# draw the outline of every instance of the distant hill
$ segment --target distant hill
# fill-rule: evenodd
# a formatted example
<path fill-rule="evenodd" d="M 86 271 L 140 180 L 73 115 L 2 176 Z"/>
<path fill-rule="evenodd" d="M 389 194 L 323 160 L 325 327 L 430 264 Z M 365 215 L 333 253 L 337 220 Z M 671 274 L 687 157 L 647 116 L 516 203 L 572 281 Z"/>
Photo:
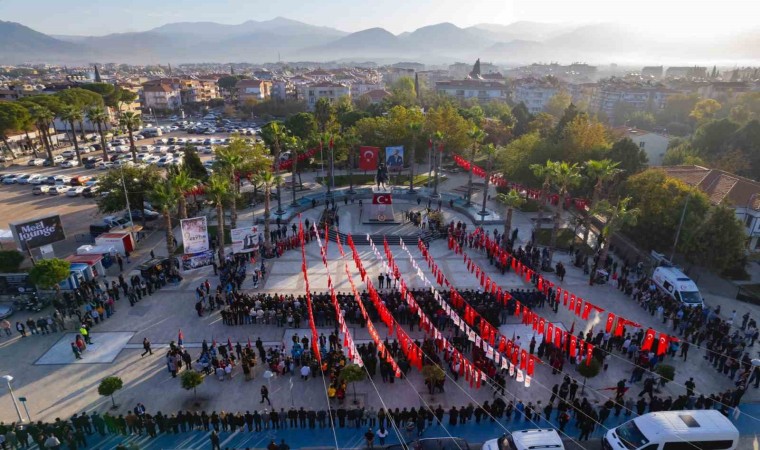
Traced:
<path fill-rule="evenodd" d="M 170 23 L 147 31 L 96 36 L 49 36 L 17 23 L 0 21 L 0 63 L 42 62 L 70 64 L 109 61 L 138 64 L 197 62 L 268 62 L 277 60 L 322 61 L 374 61 L 378 63 L 394 62 L 402 59 L 427 63 L 448 63 L 456 61 L 471 61 L 479 57 L 498 64 L 517 64 L 554 61 L 564 63 L 582 61 L 595 64 L 615 62 L 624 63 L 696 64 L 757 63 L 760 59 L 760 33 L 746 33 L 734 36 L 714 38 L 708 35 L 703 38 L 664 41 L 635 29 L 611 24 L 576 25 L 517 22 L 507 25 L 485 23 L 463 28 L 450 23 L 440 23 L 395 35 L 381 28 L 372 28 L 353 33 L 279 17 L 265 21 L 250 20 L 232 25 L 209 22 L 188 22 Z"/>

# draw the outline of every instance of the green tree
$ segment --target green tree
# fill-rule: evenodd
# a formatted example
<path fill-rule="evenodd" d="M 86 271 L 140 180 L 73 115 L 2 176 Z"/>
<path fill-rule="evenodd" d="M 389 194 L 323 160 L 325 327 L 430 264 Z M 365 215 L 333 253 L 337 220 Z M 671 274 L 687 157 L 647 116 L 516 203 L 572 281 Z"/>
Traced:
<path fill-rule="evenodd" d="M 590 118 L 585 113 L 581 113 L 569 122 L 563 130 L 559 143 L 563 150 L 563 158 L 568 161 L 578 162 L 589 158 L 594 150 L 607 150 L 609 146 L 606 129 L 603 124 Z"/>
<path fill-rule="evenodd" d="M 515 121 L 514 134 L 517 138 L 531 131 L 530 124 L 534 118 L 532 114 L 529 111 L 525 104 L 521 102 L 512 109 L 512 115 Z"/>
<path fill-rule="evenodd" d="M 357 403 L 356 396 L 356 390 L 355 383 L 363 380 L 366 378 L 366 374 L 365 370 L 361 367 L 355 364 L 347 364 L 340 372 L 340 381 L 344 382 L 348 385 L 353 385 L 353 389 L 354 403 Z"/>
<path fill-rule="evenodd" d="M 60 113 L 59 117 L 70 125 L 71 129 L 71 135 L 75 150 L 77 162 L 81 165 L 82 163 L 80 150 L 76 134 L 75 125 L 83 120 L 83 114 L 81 110 L 76 108 L 77 107 L 66 105 Z"/>
<path fill-rule="evenodd" d="M 185 197 L 178 192 L 173 184 L 171 179 L 166 179 L 156 184 L 153 189 L 148 194 L 148 198 L 153 206 L 161 212 L 164 220 L 166 248 L 167 248 L 167 254 L 170 258 L 174 254 L 175 248 L 175 242 L 171 217 L 171 211 L 178 203 L 180 198 Z"/>
<path fill-rule="evenodd" d="M 667 176 L 662 169 L 650 169 L 628 178 L 622 191 L 632 198 L 630 206 L 641 210 L 636 223 L 622 227 L 623 232 L 644 249 L 649 250 L 666 251 L 672 248 L 677 228 L 687 200 L 686 214 L 680 234 L 679 249 L 689 249 L 699 225 L 704 219 L 710 204 L 708 198 L 700 191 L 687 185 L 681 181 Z"/>
<path fill-rule="evenodd" d="M 659 125 L 664 126 L 673 123 L 688 124 L 690 120 L 689 118 L 690 114 L 699 100 L 699 96 L 696 93 L 692 94 L 675 94 L 667 97 L 663 110 L 657 116 Z M 668 126 L 669 131 L 672 127 Z"/>
<path fill-rule="evenodd" d="M 86 117 L 91 123 L 96 125 L 100 139 L 100 143 L 104 161 L 108 160 L 108 155 L 105 137 L 105 129 L 104 129 L 108 122 L 108 116 L 102 107 L 91 107 L 86 112 Z"/>
<path fill-rule="evenodd" d="M 189 191 L 197 186 L 200 182 L 200 180 L 193 178 L 185 163 L 180 169 L 170 173 L 168 179 L 177 197 L 178 214 L 180 219 L 184 219 L 188 218 L 186 196 Z"/>
<path fill-rule="evenodd" d="M 99 395 L 104 396 L 109 396 L 112 401 L 112 409 L 116 409 L 118 407 L 115 403 L 113 395 L 119 390 L 123 389 L 123 380 L 116 376 L 110 376 L 103 379 L 98 386 L 98 391 Z"/>
<path fill-rule="evenodd" d="M 184 371 L 180 377 L 183 389 L 189 390 L 193 389 L 194 397 L 197 395 L 197 387 L 203 383 L 204 379 L 203 375 L 193 369 Z"/>
<path fill-rule="evenodd" d="M 613 206 L 606 200 L 601 200 L 595 205 L 594 210 L 599 211 L 605 218 L 605 223 L 601 231 L 600 241 L 604 244 L 598 262 L 598 267 L 606 267 L 606 263 L 609 251 L 610 242 L 613 234 L 617 232 L 625 226 L 631 226 L 635 225 L 640 213 L 639 209 L 629 207 L 631 201 L 631 197 L 626 197 L 621 199 Z"/>
<path fill-rule="evenodd" d="M 407 125 L 411 138 L 411 144 L 409 147 L 409 157 L 408 155 L 409 163 L 410 178 L 409 185 L 409 193 L 414 193 L 414 182 L 416 158 L 416 146 L 418 137 L 422 129 L 422 123 L 417 121 L 410 121 Z"/>
<path fill-rule="evenodd" d="M 218 254 L 220 263 L 225 260 L 225 246 L 224 231 L 225 225 L 224 206 L 232 198 L 232 187 L 230 183 L 230 178 L 227 174 L 221 173 L 213 173 L 207 181 L 205 191 L 206 198 L 210 200 L 215 206 L 217 218 L 217 241 L 219 244 Z"/>
<path fill-rule="evenodd" d="M 313 134 L 317 132 L 317 123 L 312 113 L 302 112 L 289 117 L 285 122 L 285 126 L 293 136 L 295 136 L 305 141 L 309 139 Z"/>
<path fill-rule="evenodd" d="M 12 155 L 12 151 L 8 142 L 8 137 L 11 132 L 18 131 L 22 131 L 26 125 L 31 119 L 29 112 L 24 106 L 14 102 L 0 102 L 0 136 L 7 152 Z"/>
<path fill-rule="evenodd" d="M 577 369 L 580 375 L 584 377 L 584 381 L 582 387 L 581 396 L 585 391 L 585 386 L 588 379 L 596 377 L 600 373 L 601 369 L 601 364 L 596 358 L 592 357 L 590 361 L 586 364 L 585 360 L 578 365 Z"/>
<path fill-rule="evenodd" d="M 334 119 L 334 111 L 333 106 L 327 98 L 322 97 L 316 101 L 314 111 L 314 117 L 317 123 L 319 133 L 325 133 Z"/>
<path fill-rule="evenodd" d="M 262 128 L 262 138 L 272 154 L 275 162 L 275 174 L 279 173 L 280 165 L 281 153 L 287 142 L 290 138 L 285 127 L 279 122 L 270 122 L 266 127 Z M 280 187 L 281 177 L 275 177 L 275 181 L 277 181 L 277 189 L 278 213 L 282 213 L 281 200 L 281 191 Z M 327 99 L 319 99 L 323 100 Z"/>
<path fill-rule="evenodd" d="M 572 102 L 572 98 L 568 92 L 564 90 L 560 90 L 550 98 L 546 105 L 544 109 L 546 113 L 552 116 L 558 120 L 562 117 L 565 111 L 570 105 Z"/>
<path fill-rule="evenodd" d="M 127 205 L 125 194 L 126 189 L 130 207 L 134 209 L 140 209 L 146 199 L 147 193 L 151 192 L 154 188 L 163 178 L 159 169 L 153 165 L 145 167 L 123 167 L 111 169 L 99 178 L 99 192 L 103 194 L 95 199 L 101 213 L 118 213 L 126 209 Z"/>
<path fill-rule="evenodd" d="M 0 272 L 5 273 L 14 273 L 18 271 L 21 264 L 25 259 L 24 255 L 20 252 L 16 250 L 0 250 Z"/>
<path fill-rule="evenodd" d="M 722 109 L 722 105 L 714 99 L 704 99 L 697 102 L 694 106 L 693 110 L 690 112 L 689 117 L 693 119 L 698 123 L 702 123 L 703 121 L 712 119 Z"/>
<path fill-rule="evenodd" d="M 415 87 L 414 79 L 410 77 L 401 77 L 393 83 L 392 83 L 389 90 L 391 94 L 387 100 L 390 105 L 397 106 L 411 107 L 417 103 L 417 95 Z"/>
<path fill-rule="evenodd" d="M 208 178 L 208 172 L 200 158 L 195 147 L 191 145 L 183 147 L 184 160 L 182 167 L 184 171 L 186 171 L 189 176 L 195 180 L 204 181 Z"/>
<path fill-rule="evenodd" d="M 618 167 L 623 171 L 623 178 L 640 172 L 646 168 L 648 163 L 648 157 L 645 151 L 629 138 L 624 138 L 615 142 L 607 155 L 609 159 L 618 163 Z"/>
<path fill-rule="evenodd" d="M 543 214 L 548 200 L 552 182 L 552 176 L 554 164 L 552 161 L 547 161 L 543 164 L 531 164 L 530 168 L 536 177 L 542 181 L 540 196 L 540 202 L 538 214 L 534 227 L 534 231 L 540 229 L 543 219 Z"/>
<path fill-rule="evenodd" d="M 119 121 L 119 125 L 127 131 L 129 139 L 130 145 L 130 150 L 132 154 L 133 161 L 136 165 L 138 163 L 136 147 L 134 141 L 134 131 L 138 130 L 141 124 L 141 119 L 139 115 L 133 112 L 126 112 L 120 115 Z"/>
<path fill-rule="evenodd" d="M 600 200 L 605 183 L 611 181 L 623 171 L 618 168 L 619 163 L 608 159 L 602 160 L 590 160 L 586 162 L 584 167 L 587 177 L 594 183 L 591 207 L 595 207 Z M 584 235 L 583 240 L 584 244 L 588 244 L 588 239 L 590 232 L 590 225 L 591 215 L 587 213 L 584 217 Z"/>
<path fill-rule="evenodd" d="M 37 261 L 32 269 L 29 273 L 29 280 L 35 285 L 43 289 L 50 289 L 52 288 L 59 289 L 59 283 L 69 278 L 71 262 L 65 260 L 54 258 L 52 259 L 44 259 Z"/>
<path fill-rule="evenodd" d="M 548 175 L 550 182 L 554 185 L 559 196 L 559 200 L 554 215 L 554 224 L 551 236 L 548 263 L 551 267 L 553 260 L 553 256 L 556 249 L 556 243 L 561 223 L 564 207 L 565 199 L 570 189 L 578 185 L 582 181 L 581 168 L 575 163 L 571 164 L 566 162 L 557 162 L 547 161 Z"/>
<path fill-rule="evenodd" d="M 656 119 L 654 115 L 649 112 L 639 111 L 635 111 L 625 116 L 625 123 L 629 126 L 645 130 L 653 130 L 656 126 Z"/>
<path fill-rule="evenodd" d="M 442 368 L 436 364 L 427 364 L 422 367 L 422 375 L 426 385 L 428 386 L 429 393 L 433 396 L 434 392 L 435 386 L 445 381 L 446 375 Z"/>
<path fill-rule="evenodd" d="M 445 152 L 449 154 L 462 154 L 466 148 L 470 146 L 471 141 L 468 133 L 472 130 L 473 124 L 459 115 L 457 109 L 450 105 L 444 105 L 440 107 L 431 109 L 425 115 L 424 133 L 431 136 L 438 132 L 442 134 L 442 140 L 435 141 L 442 144 Z"/>
<path fill-rule="evenodd" d="M 513 213 L 514 208 L 518 208 L 523 205 L 526 201 L 516 190 L 512 189 L 507 194 L 497 193 L 497 199 L 507 207 L 507 211 L 504 224 L 503 235 L 505 239 L 510 236 Z"/>
<path fill-rule="evenodd" d="M 53 158 L 52 149 L 52 145 L 49 134 L 50 126 L 55 116 L 51 110 L 43 106 L 35 104 L 30 104 L 30 115 L 35 124 L 41 141 L 47 152 L 48 159 L 52 162 Z"/>
<path fill-rule="evenodd" d="M 215 166 L 229 177 L 231 189 L 230 213 L 231 219 L 230 223 L 232 229 L 237 228 L 237 200 L 239 195 L 238 178 L 238 170 L 243 165 L 244 159 L 241 149 L 234 145 L 221 148 L 216 151 L 216 157 Z"/>
<path fill-rule="evenodd" d="M 700 265 L 718 273 L 723 273 L 733 269 L 743 271 L 743 265 L 745 261 L 745 252 L 747 236 L 742 223 L 737 219 L 734 209 L 726 205 L 719 205 L 711 208 L 705 220 L 700 223 L 693 239 L 693 244 L 689 252 L 685 255 L 690 262 Z"/>
<path fill-rule="evenodd" d="M 279 186 L 280 181 L 280 177 L 274 174 L 270 171 L 265 171 L 257 174 L 255 178 L 257 183 L 262 184 L 264 191 L 264 222 L 265 228 L 264 232 L 265 242 L 265 247 L 269 250 L 271 249 L 270 234 L 270 227 L 271 211 L 270 206 L 271 188 L 276 185 Z"/>

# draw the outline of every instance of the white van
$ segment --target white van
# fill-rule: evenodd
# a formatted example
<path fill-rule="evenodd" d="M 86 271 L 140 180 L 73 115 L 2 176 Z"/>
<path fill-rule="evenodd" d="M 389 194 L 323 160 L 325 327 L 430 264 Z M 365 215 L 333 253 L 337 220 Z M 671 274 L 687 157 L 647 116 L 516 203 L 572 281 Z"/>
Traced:
<path fill-rule="evenodd" d="M 655 268 L 652 278 L 657 287 L 668 295 L 689 307 L 704 306 L 702 297 L 696 284 L 687 276 L 677 268 L 665 265 Z"/>
<path fill-rule="evenodd" d="M 692 411 L 664 411 L 645 414 L 608 431 L 602 439 L 602 449 L 609 450 L 736 450 L 739 440 L 739 432 L 730 420 L 717 410 L 694 410 Z"/>
<path fill-rule="evenodd" d="M 549 449 L 564 450 L 564 445 L 558 433 L 555 429 L 528 429 L 505 434 L 500 438 L 487 441 L 482 446 L 482 450 L 532 450 Z"/>

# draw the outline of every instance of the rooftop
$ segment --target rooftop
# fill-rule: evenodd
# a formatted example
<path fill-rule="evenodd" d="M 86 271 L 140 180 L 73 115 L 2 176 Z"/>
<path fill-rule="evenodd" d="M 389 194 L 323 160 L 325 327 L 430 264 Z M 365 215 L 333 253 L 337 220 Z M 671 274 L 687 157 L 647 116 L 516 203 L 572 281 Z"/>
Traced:
<path fill-rule="evenodd" d="M 749 206 L 755 210 L 760 210 L 760 183 L 725 171 L 694 165 L 674 166 L 662 167 L 668 176 L 678 179 L 691 186 L 698 188 L 706 194 L 712 203 L 717 204 L 725 202 L 735 208 L 745 208 Z"/>

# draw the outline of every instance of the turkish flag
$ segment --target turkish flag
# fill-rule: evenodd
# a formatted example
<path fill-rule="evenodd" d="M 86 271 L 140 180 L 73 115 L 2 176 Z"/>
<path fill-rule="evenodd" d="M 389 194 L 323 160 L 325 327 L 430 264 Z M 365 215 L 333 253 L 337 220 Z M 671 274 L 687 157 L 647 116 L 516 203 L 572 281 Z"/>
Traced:
<path fill-rule="evenodd" d="M 616 325 L 614 336 L 618 337 L 622 336 L 624 333 L 624 329 L 626 322 L 625 318 L 619 317 L 618 316 L 617 327 Z"/>
<path fill-rule="evenodd" d="M 606 331 L 608 334 L 612 330 L 615 318 L 615 314 L 611 313 L 608 313 L 608 316 L 606 324 Z"/>
<path fill-rule="evenodd" d="M 377 194 L 373 194 L 373 197 L 372 204 L 392 204 L 392 198 L 391 194 L 385 194 L 379 193 L 381 194 L 375 193 Z"/>
<path fill-rule="evenodd" d="M 593 348 L 594 348 L 593 344 L 589 343 L 587 344 L 587 348 L 586 365 L 588 366 L 590 365 L 592 356 L 593 356 Z"/>
<path fill-rule="evenodd" d="M 554 326 L 552 322 L 548 323 L 546 337 L 548 342 L 551 342 L 552 339 L 554 334 Z"/>
<path fill-rule="evenodd" d="M 562 340 L 562 336 L 563 332 L 562 331 L 559 327 L 555 327 L 555 346 L 559 348 L 561 348 Z"/>
<path fill-rule="evenodd" d="M 577 340 L 576 336 L 575 336 L 571 334 L 570 337 L 570 357 L 573 358 L 575 357 L 576 353 Z"/>
<path fill-rule="evenodd" d="M 545 327 L 545 320 L 542 316 L 539 321 L 538 330 L 539 335 L 541 335 L 544 333 Z"/>
<path fill-rule="evenodd" d="M 530 377 L 534 375 L 534 368 L 535 362 L 534 357 L 535 356 L 531 355 L 530 356 L 527 363 L 527 373 Z"/>
<path fill-rule="evenodd" d="M 659 356 L 664 355 L 667 351 L 669 343 L 669 339 L 668 335 L 665 334 L 660 332 L 659 339 L 657 350 L 657 355 Z"/>
<path fill-rule="evenodd" d="M 378 166 L 379 148 L 375 147 L 362 146 L 360 148 L 360 152 L 359 169 L 364 170 L 376 170 Z"/>
<path fill-rule="evenodd" d="M 644 340 L 641 347 L 642 350 L 649 351 L 651 348 L 655 338 L 655 332 L 653 329 L 649 328 L 646 332 Z"/>

